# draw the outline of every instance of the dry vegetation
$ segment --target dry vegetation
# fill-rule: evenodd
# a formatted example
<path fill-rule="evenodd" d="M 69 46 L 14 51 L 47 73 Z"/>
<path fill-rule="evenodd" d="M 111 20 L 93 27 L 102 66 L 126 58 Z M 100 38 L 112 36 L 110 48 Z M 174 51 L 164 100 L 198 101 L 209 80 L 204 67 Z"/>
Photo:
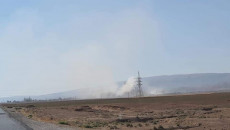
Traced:
<path fill-rule="evenodd" d="M 171 96 L 155 97 L 114 99 L 87 100 L 67 101 L 53 102 L 35 103 L 13 104 L 5 104 L 4 107 L 13 111 L 22 113 L 23 115 L 35 120 L 53 123 L 60 125 L 66 125 L 83 128 L 106 129 L 141 129 L 164 130 L 188 129 L 201 130 L 205 129 L 210 130 L 230 130 L 230 93 L 214 93 L 212 94 L 182 95 L 180 96 Z"/>

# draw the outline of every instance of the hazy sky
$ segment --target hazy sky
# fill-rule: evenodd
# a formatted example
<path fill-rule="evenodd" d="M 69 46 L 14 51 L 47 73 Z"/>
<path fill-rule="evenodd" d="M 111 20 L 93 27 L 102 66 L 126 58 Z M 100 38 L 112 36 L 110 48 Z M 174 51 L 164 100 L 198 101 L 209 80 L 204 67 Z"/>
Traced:
<path fill-rule="evenodd" d="M 213 72 L 230 72 L 230 0 L 123 0 L 35 0 L 13 0 L 6 1 L 1 0 L 0 6 L 0 97 L 6 96 L 35 94 L 36 95 L 95 86 L 112 86 L 113 82 L 127 79 L 132 76 L 136 75 L 139 69 L 142 76 L 149 76 L 171 74 L 200 73 Z"/>

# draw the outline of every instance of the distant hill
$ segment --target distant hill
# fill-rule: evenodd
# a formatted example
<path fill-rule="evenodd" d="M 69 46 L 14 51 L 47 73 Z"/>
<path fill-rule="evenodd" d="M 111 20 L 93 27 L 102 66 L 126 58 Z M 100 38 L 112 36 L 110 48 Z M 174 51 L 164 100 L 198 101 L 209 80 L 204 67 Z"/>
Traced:
<path fill-rule="evenodd" d="M 145 93 L 145 95 L 157 95 L 173 93 L 196 93 L 207 92 L 226 91 L 230 91 L 230 73 L 205 73 L 201 74 L 191 74 L 175 75 L 155 76 L 149 77 L 145 77 L 142 79 L 143 83 L 143 89 Z M 63 98 L 67 98 L 71 97 L 76 98 L 81 98 L 84 93 L 82 93 L 86 90 L 79 89 L 75 90 L 63 92 L 44 95 L 38 96 L 31 96 L 31 98 L 38 99 L 56 99 L 60 97 Z M 15 100 L 23 100 L 24 96 L 20 96 L 18 97 L 0 98 L 0 101 Z M 123 82 L 118 82 L 118 86 L 122 87 L 121 86 Z"/>
<path fill-rule="evenodd" d="M 154 94 L 154 91 L 158 91 L 158 93 L 185 93 L 198 92 L 202 92 L 219 91 L 230 90 L 230 73 L 205 73 L 201 74 L 191 74 L 177 75 L 159 76 L 147 77 L 143 78 L 143 87 L 150 92 L 153 91 L 152 94 Z"/>

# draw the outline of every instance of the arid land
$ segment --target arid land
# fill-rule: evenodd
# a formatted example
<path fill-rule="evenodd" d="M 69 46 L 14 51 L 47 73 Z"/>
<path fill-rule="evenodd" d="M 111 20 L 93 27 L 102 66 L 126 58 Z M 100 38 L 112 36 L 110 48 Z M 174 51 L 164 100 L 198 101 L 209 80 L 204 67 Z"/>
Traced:
<path fill-rule="evenodd" d="M 90 129 L 140 129 L 165 130 L 163 129 L 172 130 L 182 129 L 201 130 L 230 130 L 230 92 L 225 93 L 198 94 L 192 95 L 162 96 L 158 97 L 129 98 L 109 99 L 80 100 L 68 101 L 46 102 L 29 103 L 7 104 L 2 104 L 3 108 L 10 112 L 18 113 L 32 120 L 51 123 L 61 126 L 66 126 L 71 128 Z"/>

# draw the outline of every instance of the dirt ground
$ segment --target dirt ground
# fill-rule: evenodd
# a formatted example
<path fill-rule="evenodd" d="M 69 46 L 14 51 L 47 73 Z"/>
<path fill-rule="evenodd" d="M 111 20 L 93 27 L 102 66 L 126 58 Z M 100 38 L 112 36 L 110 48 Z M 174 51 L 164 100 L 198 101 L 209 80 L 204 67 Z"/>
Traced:
<path fill-rule="evenodd" d="M 190 95 L 170 96 L 152 97 L 136 98 L 108 99 L 64 101 L 54 102 L 45 102 L 17 104 L 4 104 L 4 107 L 13 111 L 19 112 L 30 119 L 45 122 L 85 129 L 128 129 L 167 130 L 189 129 L 194 130 L 230 130 L 230 93 L 214 93 L 210 94 L 202 94 Z"/>

